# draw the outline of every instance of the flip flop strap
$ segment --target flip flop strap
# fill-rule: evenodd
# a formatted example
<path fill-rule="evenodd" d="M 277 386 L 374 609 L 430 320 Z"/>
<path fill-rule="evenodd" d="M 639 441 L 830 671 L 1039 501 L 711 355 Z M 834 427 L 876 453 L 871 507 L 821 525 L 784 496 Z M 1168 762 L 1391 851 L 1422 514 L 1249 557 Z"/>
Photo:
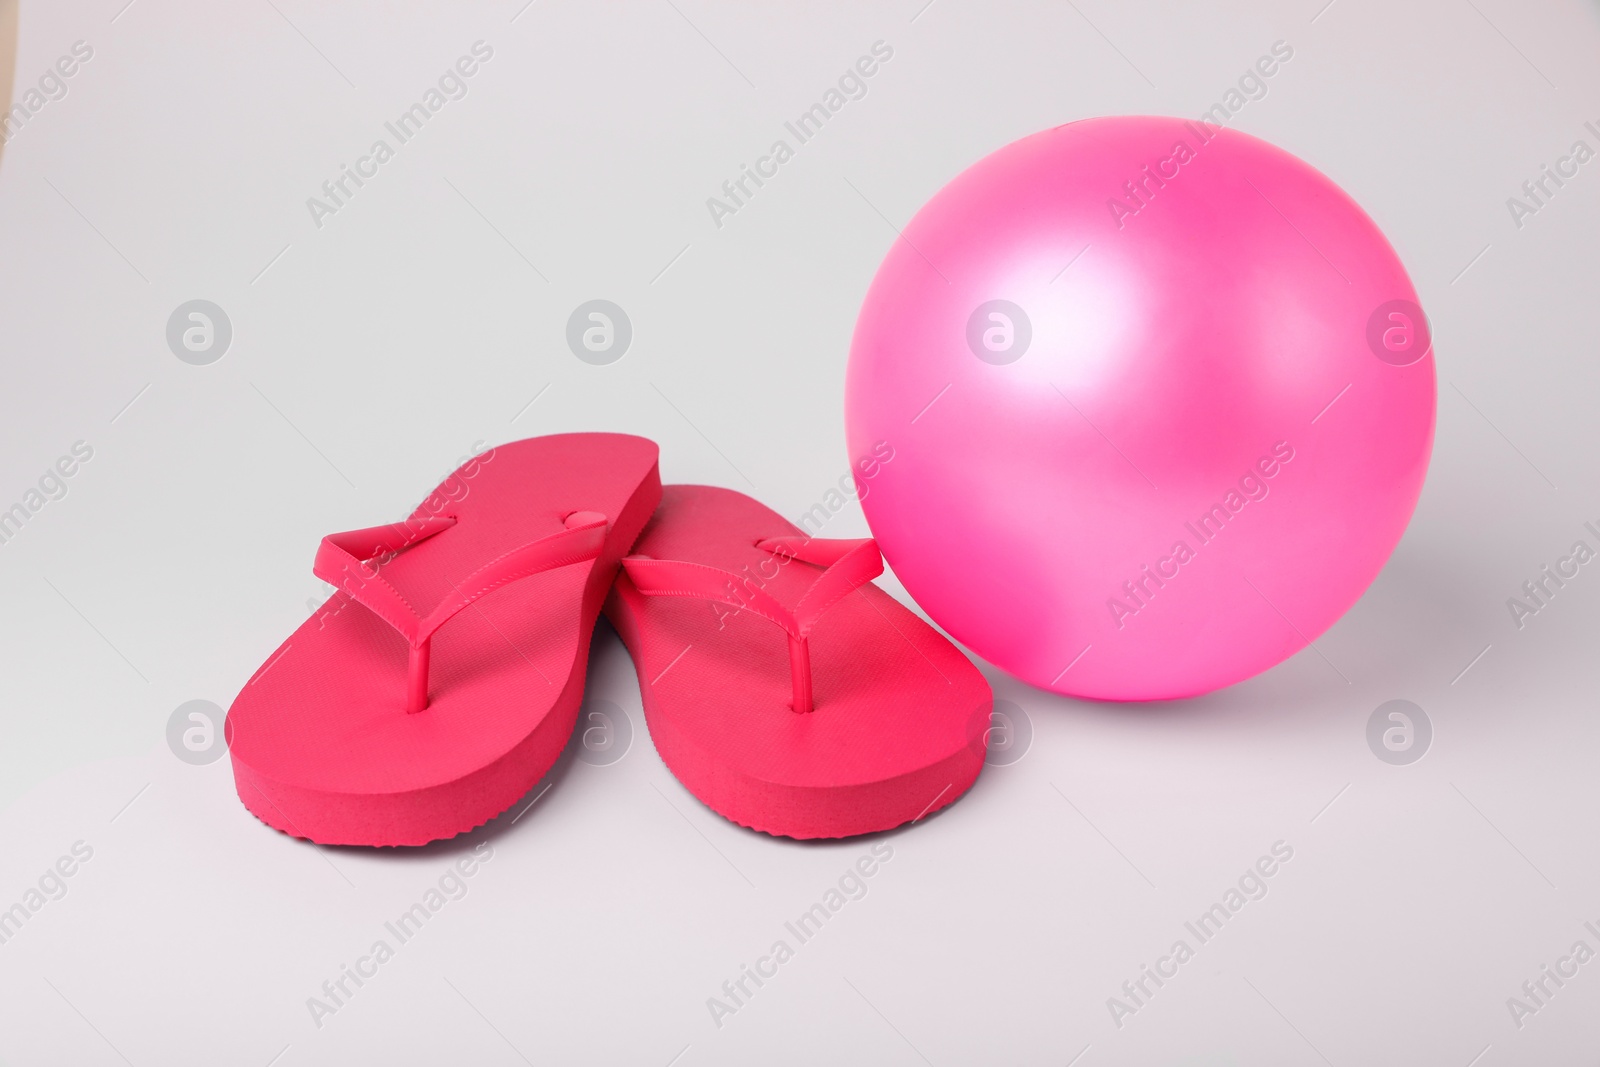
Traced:
<path fill-rule="evenodd" d="M 705 564 L 637 555 L 625 557 L 621 563 L 634 587 L 643 595 L 700 598 L 728 604 L 761 616 L 783 628 L 789 636 L 795 711 L 812 711 L 810 667 L 807 639 L 820 617 L 852 591 L 883 573 L 883 559 L 874 540 L 779 537 L 759 541 L 756 546 L 786 562 L 793 559 L 823 568 L 792 611 L 766 591 L 761 576 L 736 573 Z"/>
<path fill-rule="evenodd" d="M 427 650 L 432 634 L 468 605 L 502 585 L 544 571 L 596 558 L 604 547 L 608 519 L 596 512 L 574 512 L 565 518 L 567 529 L 519 546 L 486 563 L 458 582 L 452 582 L 453 591 L 423 616 L 380 572 L 380 567 L 401 552 L 456 525 L 455 516 L 414 518 L 401 523 L 330 534 L 321 540 L 312 572 L 373 612 L 401 634 L 411 650 L 408 711 L 421 711 L 426 705 Z"/>

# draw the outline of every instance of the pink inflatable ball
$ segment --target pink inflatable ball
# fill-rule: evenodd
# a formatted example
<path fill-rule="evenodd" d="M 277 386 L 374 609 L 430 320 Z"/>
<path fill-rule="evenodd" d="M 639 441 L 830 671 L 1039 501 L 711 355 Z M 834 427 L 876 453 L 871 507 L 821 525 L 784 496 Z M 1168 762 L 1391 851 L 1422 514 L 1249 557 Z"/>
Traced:
<path fill-rule="evenodd" d="M 1428 324 L 1404 267 L 1373 221 L 1327 177 L 1287 152 L 1237 131 L 1161 117 L 1118 117 L 1079 121 L 1011 143 L 958 175 L 912 218 L 878 270 L 857 322 L 848 371 L 846 418 L 852 456 L 868 456 L 885 441 L 896 458 L 878 468 L 862 504 L 874 534 L 903 585 L 934 620 L 978 654 L 1035 685 L 1074 696 L 1135 700 L 1186 697 L 1246 679 L 1307 647 L 1353 604 L 1384 565 L 1414 511 L 1432 447 L 1436 383 Z"/>

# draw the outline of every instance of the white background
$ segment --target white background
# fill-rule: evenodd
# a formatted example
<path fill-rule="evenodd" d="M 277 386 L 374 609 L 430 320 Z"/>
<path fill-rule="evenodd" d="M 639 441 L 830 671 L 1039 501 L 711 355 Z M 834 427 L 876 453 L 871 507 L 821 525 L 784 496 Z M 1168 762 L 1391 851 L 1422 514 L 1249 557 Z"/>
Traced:
<path fill-rule="evenodd" d="M 0 554 L 0 909 L 81 839 L 95 854 L 0 953 L 0 1060 L 10 1064 L 727 1063 L 1306 1065 L 1592 1063 L 1600 1054 L 1600 962 L 1591 962 L 1519 1030 L 1505 1002 L 1600 921 L 1595 721 L 1600 572 L 1590 566 L 1519 631 L 1505 602 L 1599 520 L 1594 294 L 1600 281 L 1600 160 L 1518 229 L 1505 201 L 1600 122 L 1600 9 L 1579 0 L 1297 0 L 1293 3 L 805 4 L 760 13 L 724 2 L 315 5 L 306 0 L 23 2 L 17 91 L 83 39 L 95 55 L 6 147 L 0 166 L 0 509 L 81 439 L 95 455 Z M 1022 760 L 988 768 L 965 800 L 888 840 L 894 859 L 736 1015 L 714 1026 L 705 1001 L 769 946 L 872 842 L 799 845 L 743 831 L 679 788 L 649 746 L 629 658 L 602 627 L 589 688 L 630 715 L 633 748 L 608 767 L 567 758 L 532 808 L 458 841 L 400 854 L 312 847 L 263 828 L 234 798 L 227 760 L 190 767 L 166 748 L 166 720 L 184 700 L 227 702 L 321 591 L 308 566 L 321 534 L 399 518 L 474 444 L 569 430 L 628 430 L 660 441 L 666 479 L 730 485 L 798 518 L 847 473 L 840 397 L 858 301 L 899 225 L 959 170 L 1014 138 L 1080 117 L 1121 113 L 1200 114 L 1278 39 L 1296 51 L 1232 125 L 1288 148 L 1347 188 L 1392 239 L 1432 316 L 1440 380 L 1437 450 L 1416 517 L 1388 568 L 1318 645 L 1248 683 L 1193 701 L 1123 707 L 1057 699 L 986 668 L 998 697 L 1023 708 L 1034 735 Z M 480 39 L 495 52 L 455 100 L 320 229 L 304 203 Z M 739 213 L 716 228 L 704 203 L 880 39 L 894 57 Z M 320 1029 L 305 1004 L 470 847 L 488 842 L 494 859 Z M 1115 1027 L 1106 1004 L 1279 839 L 1295 858 L 1137 1014 Z M 627 309 L 635 341 L 620 363 L 590 367 L 565 348 L 566 316 L 593 297 Z M 166 348 L 168 314 L 195 297 L 224 307 L 235 337 L 220 362 L 191 367 Z M 1395 697 L 1425 708 L 1435 739 L 1420 763 L 1391 767 L 1367 748 L 1367 717 Z M 822 532 L 865 534 L 855 503 Z"/>

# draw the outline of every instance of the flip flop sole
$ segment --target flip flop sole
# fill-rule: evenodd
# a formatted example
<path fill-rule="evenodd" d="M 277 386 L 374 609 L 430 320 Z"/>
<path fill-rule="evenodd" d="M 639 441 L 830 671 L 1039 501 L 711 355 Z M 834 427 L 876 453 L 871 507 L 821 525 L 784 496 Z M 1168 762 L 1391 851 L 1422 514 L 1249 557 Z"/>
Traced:
<path fill-rule="evenodd" d="M 642 438 L 615 434 L 567 434 L 526 440 L 499 447 L 463 466 L 428 497 L 412 516 L 453 515 L 457 524 L 380 564 L 381 574 L 413 605 L 424 608 L 445 599 L 477 567 L 538 536 L 560 532 L 569 512 L 596 511 L 610 520 L 599 558 L 537 573 L 496 588 L 457 613 L 432 637 L 430 706 L 414 715 L 405 712 L 406 639 L 366 608 L 338 592 L 290 636 L 245 685 L 228 713 L 227 736 L 239 797 L 260 820 L 286 833 L 324 844 L 416 845 L 466 832 L 507 810 L 538 781 L 559 756 L 577 720 L 593 626 L 620 560 L 646 523 L 660 496 L 656 445 Z"/>
<path fill-rule="evenodd" d="M 751 829 L 794 838 L 837 838 L 884 830 L 918 819 L 951 803 L 973 784 L 983 764 L 992 695 L 987 682 L 962 652 L 892 597 L 870 584 L 857 588 L 820 618 L 809 640 L 816 709 L 804 714 L 793 712 L 787 640 L 782 629 L 752 612 L 707 600 L 642 595 L 624 572 L 616 580 L 604 612 L 635 659 L 650 735 L 661 758 L 689 791 L 722 816 Z M 797 603 L 818 572 L 799 561 L 780 562 L 755 544 L 764 538 L 807 536 L 782 517 L 744 495 L 717 487 L 665 486 L 661 505 L 634 548 L 639 555 L 704 564 L 744 576 L 785 604 Z"/>

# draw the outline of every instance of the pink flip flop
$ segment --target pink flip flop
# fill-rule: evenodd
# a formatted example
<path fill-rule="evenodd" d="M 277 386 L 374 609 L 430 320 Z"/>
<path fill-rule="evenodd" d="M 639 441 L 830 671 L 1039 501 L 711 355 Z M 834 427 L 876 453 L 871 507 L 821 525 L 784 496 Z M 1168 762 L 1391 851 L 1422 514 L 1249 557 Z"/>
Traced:
<path fill-rule="evenodd" d="M 970 787 L 982 767 L 993 696 L 985 679 L 948 640 L 869 581 L 884 569 L 875 541 L 813 539 L 774 512 L 740 493 L 711 486 L 666 486 L 661 503 L 617 578 L 604 610 L 635 659 L 649 731 L 660 756 L 685 787 L 715 811 L 746 827 L 793 838 L 836 838 L 893 828 L 949 804 Z"/>
<path fill-rule="evenodd" d="M 502 445 L 460 467 L 402 523 L 331 535 L 321 542 L 313 571 L 340 590 L 290 636 L 244 686 L 227 715 L 227 732 L 237 791 L 245 806 L 269 826 L 324 844 L 417 845 L 473 829 L 513 805 L 554 763 L 571 734 L 580 704 L 592 628 L 621 558 L 642 529 L 660 497 L 657 445 L 640 437 L 599 433 L 546 436 Z"/>

